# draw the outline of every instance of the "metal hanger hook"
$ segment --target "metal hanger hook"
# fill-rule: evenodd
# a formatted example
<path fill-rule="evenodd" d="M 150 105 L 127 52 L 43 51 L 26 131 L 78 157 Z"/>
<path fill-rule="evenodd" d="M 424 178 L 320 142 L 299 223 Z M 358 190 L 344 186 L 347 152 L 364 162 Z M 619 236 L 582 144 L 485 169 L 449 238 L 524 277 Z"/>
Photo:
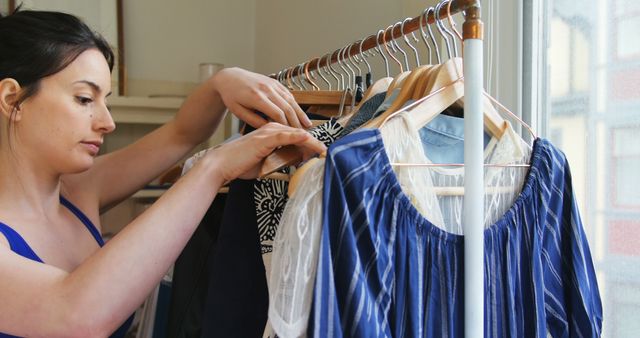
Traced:
<path fill-rule="evenodd" d="M 434 48 L 438 64 L 442 63 L 442 61 L 439 47 L 434 34 L 432 30 L 431 25 L 428 24 L 428 17 L 430 12 L 435 18 L 435 11 L 434 7 L 430 7 L 425 10 L 425 19 L 427 22 L 426 26 L 429 33 L 429 37 L 431 42 L 431 44 Z"/>
<path fill-rule="evenodd" d="M 396 26 L 401 26 L 398 28 L 401 28 L 402 24 L 401 20 L 393 25 L 391 32 L 391 44 L 396 46 L 396 47 L 403 56 L 405 68 L 406 69 L 403 70 L 408 71 L 410 68 L 408 61 L 408 57 L 407 54 L 394 38 L 393 32 L 395 31 Z M 401 35 L 403 34 L 401 29 Z"/>
<path fill-rule="evenodd" d="M 416 67 L 420 67 L 420 62 L 418 52 L 416 48 L 410 43 L 408 37 L 404 32 L 404 28 L 406 23 L 412 20 L 412 18 L 405 18 L 407 19 L 403 20 L 400 28 L 401 30 L 401 34 L 403 35 L 403 39 L 409 48 L 413 50 L 416 60 Z M 418 40 L 413 32 L 411 32 L 411 34 L 413 38 L 416 43 L 420 41 Z"/>
<path fill-rule="evenodd" d="M 289 90 L 294 90 L 294 89 L 291 78 L 292 78 L 292 74 L 293 70 L 294 67 L 292 67 L 288 69 L 286 75 L 286 83 Z"/>
<path fill-rule="evenodd" d="M 317 64 L 316 71 L 317 73 L 327 85 L 328 90 L 331 90 L 332 87 L 330 82 L 323 74 L 322 69 L 320 66 L 321 62 L 324 57 L 325 56 L 317 58 Z"/>
<path fill-rule="evenodd" d="M 365 39 L 362 39 L 359 44 L 359 54 L 362 60 L 366 65 L 368 70 L 368 73 L 371 74 L 372 72 L 371 66 L 370 65 L 366 59 L 367 55 L 367 54 L 363 52 L 362 47 Z"/>
<path fill-rule="evenodd" d="M 283 85 L 287 86 L 286 81 L 286 70 L 282 70 L 280 75 L 279 76 L 279 80 Z"/>
<path fill-rule="evenodd" d="M 355 82 L 356 74 L 354 70 L 351 66 L 349 60 L 348 49 L 349 51 L 352 45 L 347 46 L 349 47 L 344 47 L 342 50 L 342 58 L 345 65 L 350 72 L 350 73 L 352 77 L 350 77 L 350 86 L 356 85 L 355 84 Z"/>
<path fill-rule="evenodd" d="M 376 45 L 378 49 L 379 53 L 383 59 L 385 64 L 386 77 L 390 77 L 390 70 L 388 60 L 386 56 L 385 56 L 381 46 L 380 45 L 379 40 L 380 42 L 380 34 L 383 34 L 383 43 L 384 41 L 384 30 L 379 30 L 377 34 L 376 35 Z"/>
<path fill-rule="evenodd" d="M 345 48 L 344 47 L 340 49 L 339 48 L 337 57 L 339 66 L 343 71 L 347 78 L 346 83 L 345 82 L 346 87 L 344 88 L 351 88 L 351 82 L 352 84 L 351 75 L 348 70 L 345 66 L 345 63 L 343 57 L 343 52 Z"/>
<path fill-rule="evenodd" d="M 419 24 L 419 28 L 421 32 L 421 37 L 428 51 L 428 55 L 429 59 L 428 64 L 432 65 L 433 64 L 432 55 L 432 49 L 426 38 L 426 35 L 424 29 L 425 24 L 423 24 L 423 21 L 426 21 L 426 26 L 428 26 L 428 15 L 429 14 L 425 15 L 428 11 L 430 9 L 426 8 L 422 13 L 420 17 Z"/>
<path fill-rule="evenodd" d="M 331 62 L 331 56 L 330 54 L 326 54 L 325 57 L 325 64 L 324 69 L 326 74 L 332 76 L 336 81 L 336 86 L 339 90 L 340 88 L 340 81 L 338 77 L 334 73 L 332 67 L 330 66 Z M 331 90 L 331 85 L 330 88 Z"/>
<path fill-rule="evenodd" d="M 300 86 L 296 83 L 294 74 L 297 69 L 297 66 L 292 66 L 290 69 L 289 75 L 288 78 L 288 82 L 290 85 L 292 90 L 300 89 Z"/>
<path fill-rule="evenodd" d="M 305 79 L 312 85 L 312 89 L 315 90 L 320 90 L 320 89 L 317 85 L 312 79 L 309 72 L 309 66 L 311 62 L 315 60 L 316 59 L 312 59 L 304 64 L 304 71 Z"/>
<path fill-rule="evenodd" d="M 288 89 L 293 90 L 287 81 L 287 76 L 289 71 L 290 70 L 286 69 L 284 70 L 283 71 L 281 77 L 283 85 L 285 85 Z"/>
<path fill-rule="evenodd" d="M 388 55 L 398 64 L 400 69 L 400 73 L 404 72 L 404 69 L 402 63 L 391 53 L 387 44 L 387 30 L 393 27 L 393 25 L 390 25 L 384 30 L 383 35 L 383 44 Z M 393 37 L 389 40 L 393 41 Z M 393 49 L 393 45 L 392 43 L 392 47 Z M 393 33 L 393 28 L 392 31 Z"/>
<path fill-rule="evenodd" d="M 446 33 L 451 37 L 451 41 L 453 46 L 453 50 L 455 57 L 459 56 L 457 45 L 457 36 L 447 28 L 443 21 L 441 19 L 441 24 Z M 454 24 L 452 18 L 450 10 L 451 2 L 453 1 L 449 0 L 444 0 L 441 8 L 447 7 L 446 8 L 447 12 L 447 16 L 449 24 L 450 24 L 452 28 Z"/>
<path fill-rule="evenodd" d="M 335 69 L 332 64 L 331 61 L 332 60 L 334 55 L 336 52 L 335 51 L 330 54 L 328 62 L 329 67 L 331 70 L 333 72 L 339 76 L 340 78 L 339 85 L 339 89 L 343 89 L 345 88 L 345 84 L 344 75 L 340 72 Z M 337 60 L 340 66 L 340 62 L 339 57 L 336 57 Z"/>
<path fill-rule="evenodd" d="M 297 83 L 294 79 L 294 83 L 302 90 L 307 90 L 306 86 L 304 85 L 304 81 L 302 81 L 302 76 L 303 78 L 304 74 L 303 64 L 301 63 L 296 66 L 297 75 L 293 79 L 297 78 Z"/>
<path fill-rule="evenodd" d="M 357 73 L 361 78 L 362 74 L 362 71 L 358 65 L 357 62 L 354 61 L 355 58 L 356 57 L 351 55 L 351 48 L 357 43 L 359 43 L 359 41 L 349 46 L 348 50 L 347 51 L 347 55 L 349 62 L 357 69 Z"/>
<path fill-rule="evenodd" d="M 449 40 L 449 36 L 446 32 L 446 28 L 442 23 L 440 19 L 440 14 L 442 7 L 445 2 L 445 1 L 438 3 L 435 8 L 435 12 L 434 14 L 436 27 L 445 41 L 447 52 L 449 59 L 453 58 L 453 55 L 450 42 Z"/>
<path fill-rule="evenodd" d="M 461 44 L 462 43 L 464 39 L 460 32 L 456 29 L 456 25 L 452 18 L 451 13 L 451 7 L 452 1 L 449 1 L 447 5 L 447 8 L 448 16 L 447 16 L 449 24 L 451 28 L 454 32 L 457 37 L 458 37 L 458 42 L 459 40 Z"/>
<path fill-rule="evenodd" d="M 306 82 L 308 81 L 306 72 L 305 71 L 305 67 L 306 63 L 301 63 L 299 66 L 299 76 L 298 74 L 299 81 L 302 86 L 305 89 L 303 90 L 308 90 Z"/>
<path fill-rule="evenodd" d="M 309 73 L 311 78 L 314 82 L 317 81 L 319 76 L 318 77 L 319 70 L 317 69 L 312 69 L 308 71 L 310 72 Z M 321 90 L 320 85 L 316 83 L 318 86 L 317 90 Z"/>

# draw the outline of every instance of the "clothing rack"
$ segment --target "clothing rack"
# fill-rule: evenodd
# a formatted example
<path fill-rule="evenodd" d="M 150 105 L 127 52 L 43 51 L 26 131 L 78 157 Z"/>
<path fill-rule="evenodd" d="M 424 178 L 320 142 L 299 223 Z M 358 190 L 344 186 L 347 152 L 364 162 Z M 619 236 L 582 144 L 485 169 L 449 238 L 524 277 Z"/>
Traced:
<path fill-rule="evenodd" d="M 286 74 L 290 77 L 303 75 L 303 72 L 313 71 L 326 65 L 336 63 L 341 55 L 351 57 L 417 30 L 423 25 L 435 23 L 437 18 L 441 20 L 459 12 L 464 12 L 463 37 L 463 66 L 465 101 L 464 136 L 464 169 L 465 167 L 463 220 L 464 226 L 464 265 L 465 337 L 484 337 L 484 202 L 483 123 L 483 43 L 483 24 L 481 20 L 481 11 L 480 0 L 443 0 L 436 7 L 439 11 L 426 11 L 427 20 L 424 19 L 425 13 L 408 21 L 403 28 L 395 29 L 396 25 L 389 26 L 382 35 L 376 34 L 332 52 L 329 57 L 312 59 L 302 64 L 288 68 L 270 76 L 275 78 L 280 74 Z"/>
<path fill-rule="evenodd" d="M 421 25 L 432 24 L 436 22 L 436 14 L 440 20 L 466 10 L 465 23 L 473 8 L 477 8 L 477 22 L 470 26 L 468 31 L 463 27 L 463 35 L 464 39 L 470 38 L 482 40 L 483 31 L 480 16 L 480 0 L 443 0 L 442 7 L 437 15 L 434 10 L 429 12 L 413 18 L 405 23 L 403 29 L 398 25 L 392 25 L 384 30 L 386 34 L 376 34 L 366 37 L 362 43 L 362 47 L 360 50 L 361 40 L 329 53 L 330 57 L 313 58 L 303 63 L 304 67 L 297 65 L 283 69 L 280 73 L 285 74 L 289 77 L 301 76 L 305 71 L 313 71 L 326 66 L 328 61 L 332 64 L 337 63 L 341 52 L 346 50 L 343 55 L 344 58 L 352 57 L 383 44 L 399 38 L 420 29 Z M 275 78 L 278 74 L 270 74 L 269 76 Z M 445 12 L 443 9 L 449 9 Z M 424 20 L 425 14 L 426 14 L 426 20 Z"/>

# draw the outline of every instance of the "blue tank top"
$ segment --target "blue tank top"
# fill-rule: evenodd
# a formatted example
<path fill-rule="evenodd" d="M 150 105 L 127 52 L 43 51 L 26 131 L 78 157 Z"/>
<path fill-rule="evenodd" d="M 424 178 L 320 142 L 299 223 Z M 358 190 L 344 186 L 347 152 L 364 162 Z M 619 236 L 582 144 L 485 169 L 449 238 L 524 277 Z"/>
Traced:
<path fill-rule="evenodd" d="M 11 250 L 24 257 L 40 263 L 44 263 L 42 259 L 35 253 L 21 236 L 15 231 L 4 223 L 0 222 L 0 233 L 6 237 L 9 243 Z M 64 197 L 60 196 L 60 202 L 76 216 L 86 227 L 101 247 L 105 244 L 98 230 L 88 218 L 76 207 Z M 123 338 L 131 325 L 133 319 L 133 315 L 109 337 L 114 338 Z M 0 338 L 17 338 L 11 335 L 0 333 Z"/>

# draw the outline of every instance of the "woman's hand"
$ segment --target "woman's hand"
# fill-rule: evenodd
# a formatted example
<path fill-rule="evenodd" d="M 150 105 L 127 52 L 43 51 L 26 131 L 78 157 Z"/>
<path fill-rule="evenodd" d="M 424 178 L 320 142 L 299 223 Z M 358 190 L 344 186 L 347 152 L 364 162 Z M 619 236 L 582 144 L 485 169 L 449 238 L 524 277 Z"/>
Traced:
<path fill-rule="evenodd" d="M 227 68 L 222 70 L 210 79 L 223 101 L 226 107 L 241 119 L 257 129 L 270 121 L 258 115 L 256 111 L 262 112 L 272 121 L 298 128 L 312 126 L 306 115 L 295 101 L 292 95 L 284 86 L 274 79 L 238 68 Z"/>
<path fill-rule="evenodd" d="M 323 143 L 314 138 L 312 135 L 302 129 L 294 128 L 271 122 L 266 124 L 258 129 L 230 142 L 221 145 L 208 153 L 207 157 L 211 156 L 216 161 L 219 173 L 225 181 L 230 181 L 236 178 L 250 179 L 256 178 L 259 172 L 262 160 L 278 147 L 291 144 L 300 145 L 305 149 L 305 159 L 309 157 L 313 154 L 323 153 L 326 149 Z"/>

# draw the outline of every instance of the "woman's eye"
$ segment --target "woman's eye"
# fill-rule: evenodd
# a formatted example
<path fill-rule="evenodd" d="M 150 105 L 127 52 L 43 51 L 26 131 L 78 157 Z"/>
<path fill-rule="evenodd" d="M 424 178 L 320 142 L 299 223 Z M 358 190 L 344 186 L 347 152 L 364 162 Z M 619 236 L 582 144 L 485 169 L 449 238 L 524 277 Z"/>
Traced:
<path fill-rule="evenodd" d="M 76 99 L 80 104 L 85 105 L 90 103 L 94 101 L 92 99 L 87 97 L 77 96 Z"/>

